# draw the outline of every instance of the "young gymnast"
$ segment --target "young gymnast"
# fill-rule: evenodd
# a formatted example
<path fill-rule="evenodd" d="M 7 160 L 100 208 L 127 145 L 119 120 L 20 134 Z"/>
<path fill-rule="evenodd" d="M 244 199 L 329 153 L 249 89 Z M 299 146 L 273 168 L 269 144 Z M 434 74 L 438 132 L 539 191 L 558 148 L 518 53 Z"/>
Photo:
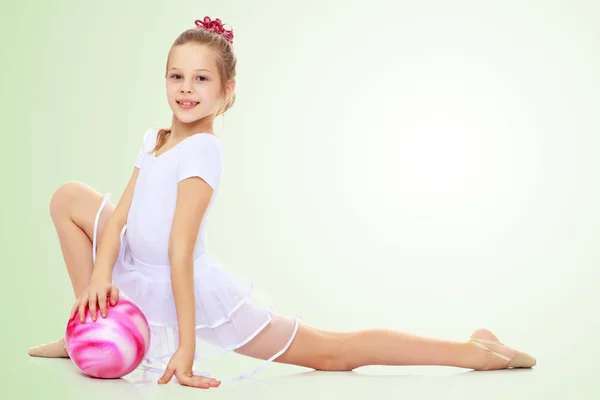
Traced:
<path fill-rule="evenodd" d="M 225 28 L 219 19 L 205 17 L 177 38 L 169 51 L 166 68 L 166 91 L 168 103 L 173 113 L 169 129 L 150 129 L 145 132 L 130 179 L 116 207 L 86 184 L 70 181 L 57 189 L 50 202 L 50 211 L 76 299 L 70 316 L 78 314 L 82 321 L 87 306 L 94 320 L 106 316 L 106 303 L 116 304 L 120 295 L 135 302 L 147 316 L 152 332 L 151 346 L 145 361 L 150 365 L 158 360 L 166 360 L 159 383 L 168 383 L 174 375 L 180 384 L 201 388 L 218 387 L 222 381 L 194 373 L 193 366 L 198 354 L 197 339 L 223 349 L 264 361 L 261 368 L 273 361 L 327 371 L 346 371 L 369 365 L 426 365 L 453 366 L 478 370 L 533 367 L 537 363 L 533 357 L 502 344 L 493 333 L 485 329 L 478 329 L 464 342 L 435 339 L 384 329 L 374 329 L 351 332 L 330 332 L 311 327 L 252 304 L 250 300 L 251 288 L 230 274 L 208 255 L 206 237 L 207 217 L 219 191 L 223 159 L 223 146 L 213 130 L 213 120 L 228 111 L 235 102 L 236 68 L 237 61 L 233 48 L 233 32 Z M 62 340 L 30 348 L 29 355 L 42 357 L 69 357 Z M 255 370 L 240 376 L 250 376 Z"/>

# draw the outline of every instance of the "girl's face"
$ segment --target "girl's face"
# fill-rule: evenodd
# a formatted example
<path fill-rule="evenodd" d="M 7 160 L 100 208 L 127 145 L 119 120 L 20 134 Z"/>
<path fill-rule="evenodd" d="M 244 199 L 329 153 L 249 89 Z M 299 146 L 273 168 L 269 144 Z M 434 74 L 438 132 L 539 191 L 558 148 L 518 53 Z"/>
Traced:
<path fill-rule="evenodd" d="M 175 116 L 183 123 L 191 123 L 216 113 L 222 104 L 221 83 L 216 64 L 214 51 L 205 46 L 190 43 L 172 48 L 169 59 L 166 74 L 166 87 L 168 102 Z"/>

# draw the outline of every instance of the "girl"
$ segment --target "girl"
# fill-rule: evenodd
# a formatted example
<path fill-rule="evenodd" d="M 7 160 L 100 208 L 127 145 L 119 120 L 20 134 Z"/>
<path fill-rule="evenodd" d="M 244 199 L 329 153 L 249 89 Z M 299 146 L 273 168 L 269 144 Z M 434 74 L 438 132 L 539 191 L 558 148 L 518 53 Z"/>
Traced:
<path fill-rule="evenodd" d="M 213 121 L 232 107 L 235 101 L 236 56 L 233 51 L 233 32 L 224 28 L 220 20 L 206 17 L 178 37 L 169 51 L 166 68 L 166 90 L 168 103 L 173 113 L 171 127 L 167 129 L 151 129 L 145 132 L 130 179 L 116 207 L 92 189 L 82 183 L 68 183 L 58 188 L 51 199 L 50 210 L 76 299 L 70 315 L 83 319 L 87 306 L 94 321 L 106 315 L 106 303 L 116 304 L 120 295 L 134 301 L 144 312 L 151 326 L 152 338 L 146 361 L 169 360 L 158 383 L 168 383 L 174 375 L 180 384 L 201 388 L 218 387 L 221 381 L 195 374 L 192 369 L 196 354 L 196 338 L 227 350 L 265 361 L 262 366 L 272 361 L 302 366 L 318 370 L 345 371 L 368 365 L 429 365 L 452 366 L 481 370 L 533 367 L 537 362 L 533 357 L 501 344 L 494 334 L 484 329 L 476 330 L 465 343 L 439 340 L 383 329 L 341 333 L 318 330 L 249 303 L 250 289 L 217 265 L 208 255 L 205 230 L 207 217 L 218 193 L 222 168 L 222 144 L 213 132 Z M 63 340 L 31 348 L 29 355 L 45 357 L 68 357 Z"/>

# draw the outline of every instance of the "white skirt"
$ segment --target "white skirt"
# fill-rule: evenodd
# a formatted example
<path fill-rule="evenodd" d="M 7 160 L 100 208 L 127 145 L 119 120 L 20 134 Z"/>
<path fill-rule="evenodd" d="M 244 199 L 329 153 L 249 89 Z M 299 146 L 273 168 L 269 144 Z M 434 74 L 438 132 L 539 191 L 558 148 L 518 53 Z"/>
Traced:
<path fill-rule="evenodd" d="M 194 371 L 200 375 L 211 377 L 211 373 L 205 370 L 197 371 L 197 367 L 206 368 L 198 364 L 232 351 L 264 360 L 258 368 L 238 374 L 231 378 L 219 380 L 238 380 L 255 374 L 286 351 L 293 341 L 298 329 L 298 318 L 287 318 L 271 313 L 272 306 L 260 306 L 253 304 L 253 284 L 244 284 L 207 256 L 194 260 L 194 281 L 196 320 L 196 336 L 203 342 L 196 347 Z M 121 245 L 112 275 L 113 284 L 118 288 L 121 296 L 135 303 L 145 315 L 150 325 L 151 341 L 149 350 L 141 367 L 145 370 L 162 373 L 178 345 L 177 318 L 170 277 L 170 267 L 143 263 L 132 255 L 127 238 L 127 225 L 121 232 Z M 94 226 L 93 243 L 93 258 L 95 264 L 97 226 L 101 212 L 110 196 L 108 192 L 98 210 Z"/>

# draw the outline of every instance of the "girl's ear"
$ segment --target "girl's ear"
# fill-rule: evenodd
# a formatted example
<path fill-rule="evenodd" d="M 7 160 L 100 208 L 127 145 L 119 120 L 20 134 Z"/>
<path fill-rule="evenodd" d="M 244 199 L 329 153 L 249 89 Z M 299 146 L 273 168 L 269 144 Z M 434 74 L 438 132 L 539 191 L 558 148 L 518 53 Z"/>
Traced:
<path fill-rule="evenodd" d="M 236 84 L 235 78 L 234 80 L 233 78 L 229 80 L 226 85 L 226 98 L 230 98 L 235 90 Z"/>

